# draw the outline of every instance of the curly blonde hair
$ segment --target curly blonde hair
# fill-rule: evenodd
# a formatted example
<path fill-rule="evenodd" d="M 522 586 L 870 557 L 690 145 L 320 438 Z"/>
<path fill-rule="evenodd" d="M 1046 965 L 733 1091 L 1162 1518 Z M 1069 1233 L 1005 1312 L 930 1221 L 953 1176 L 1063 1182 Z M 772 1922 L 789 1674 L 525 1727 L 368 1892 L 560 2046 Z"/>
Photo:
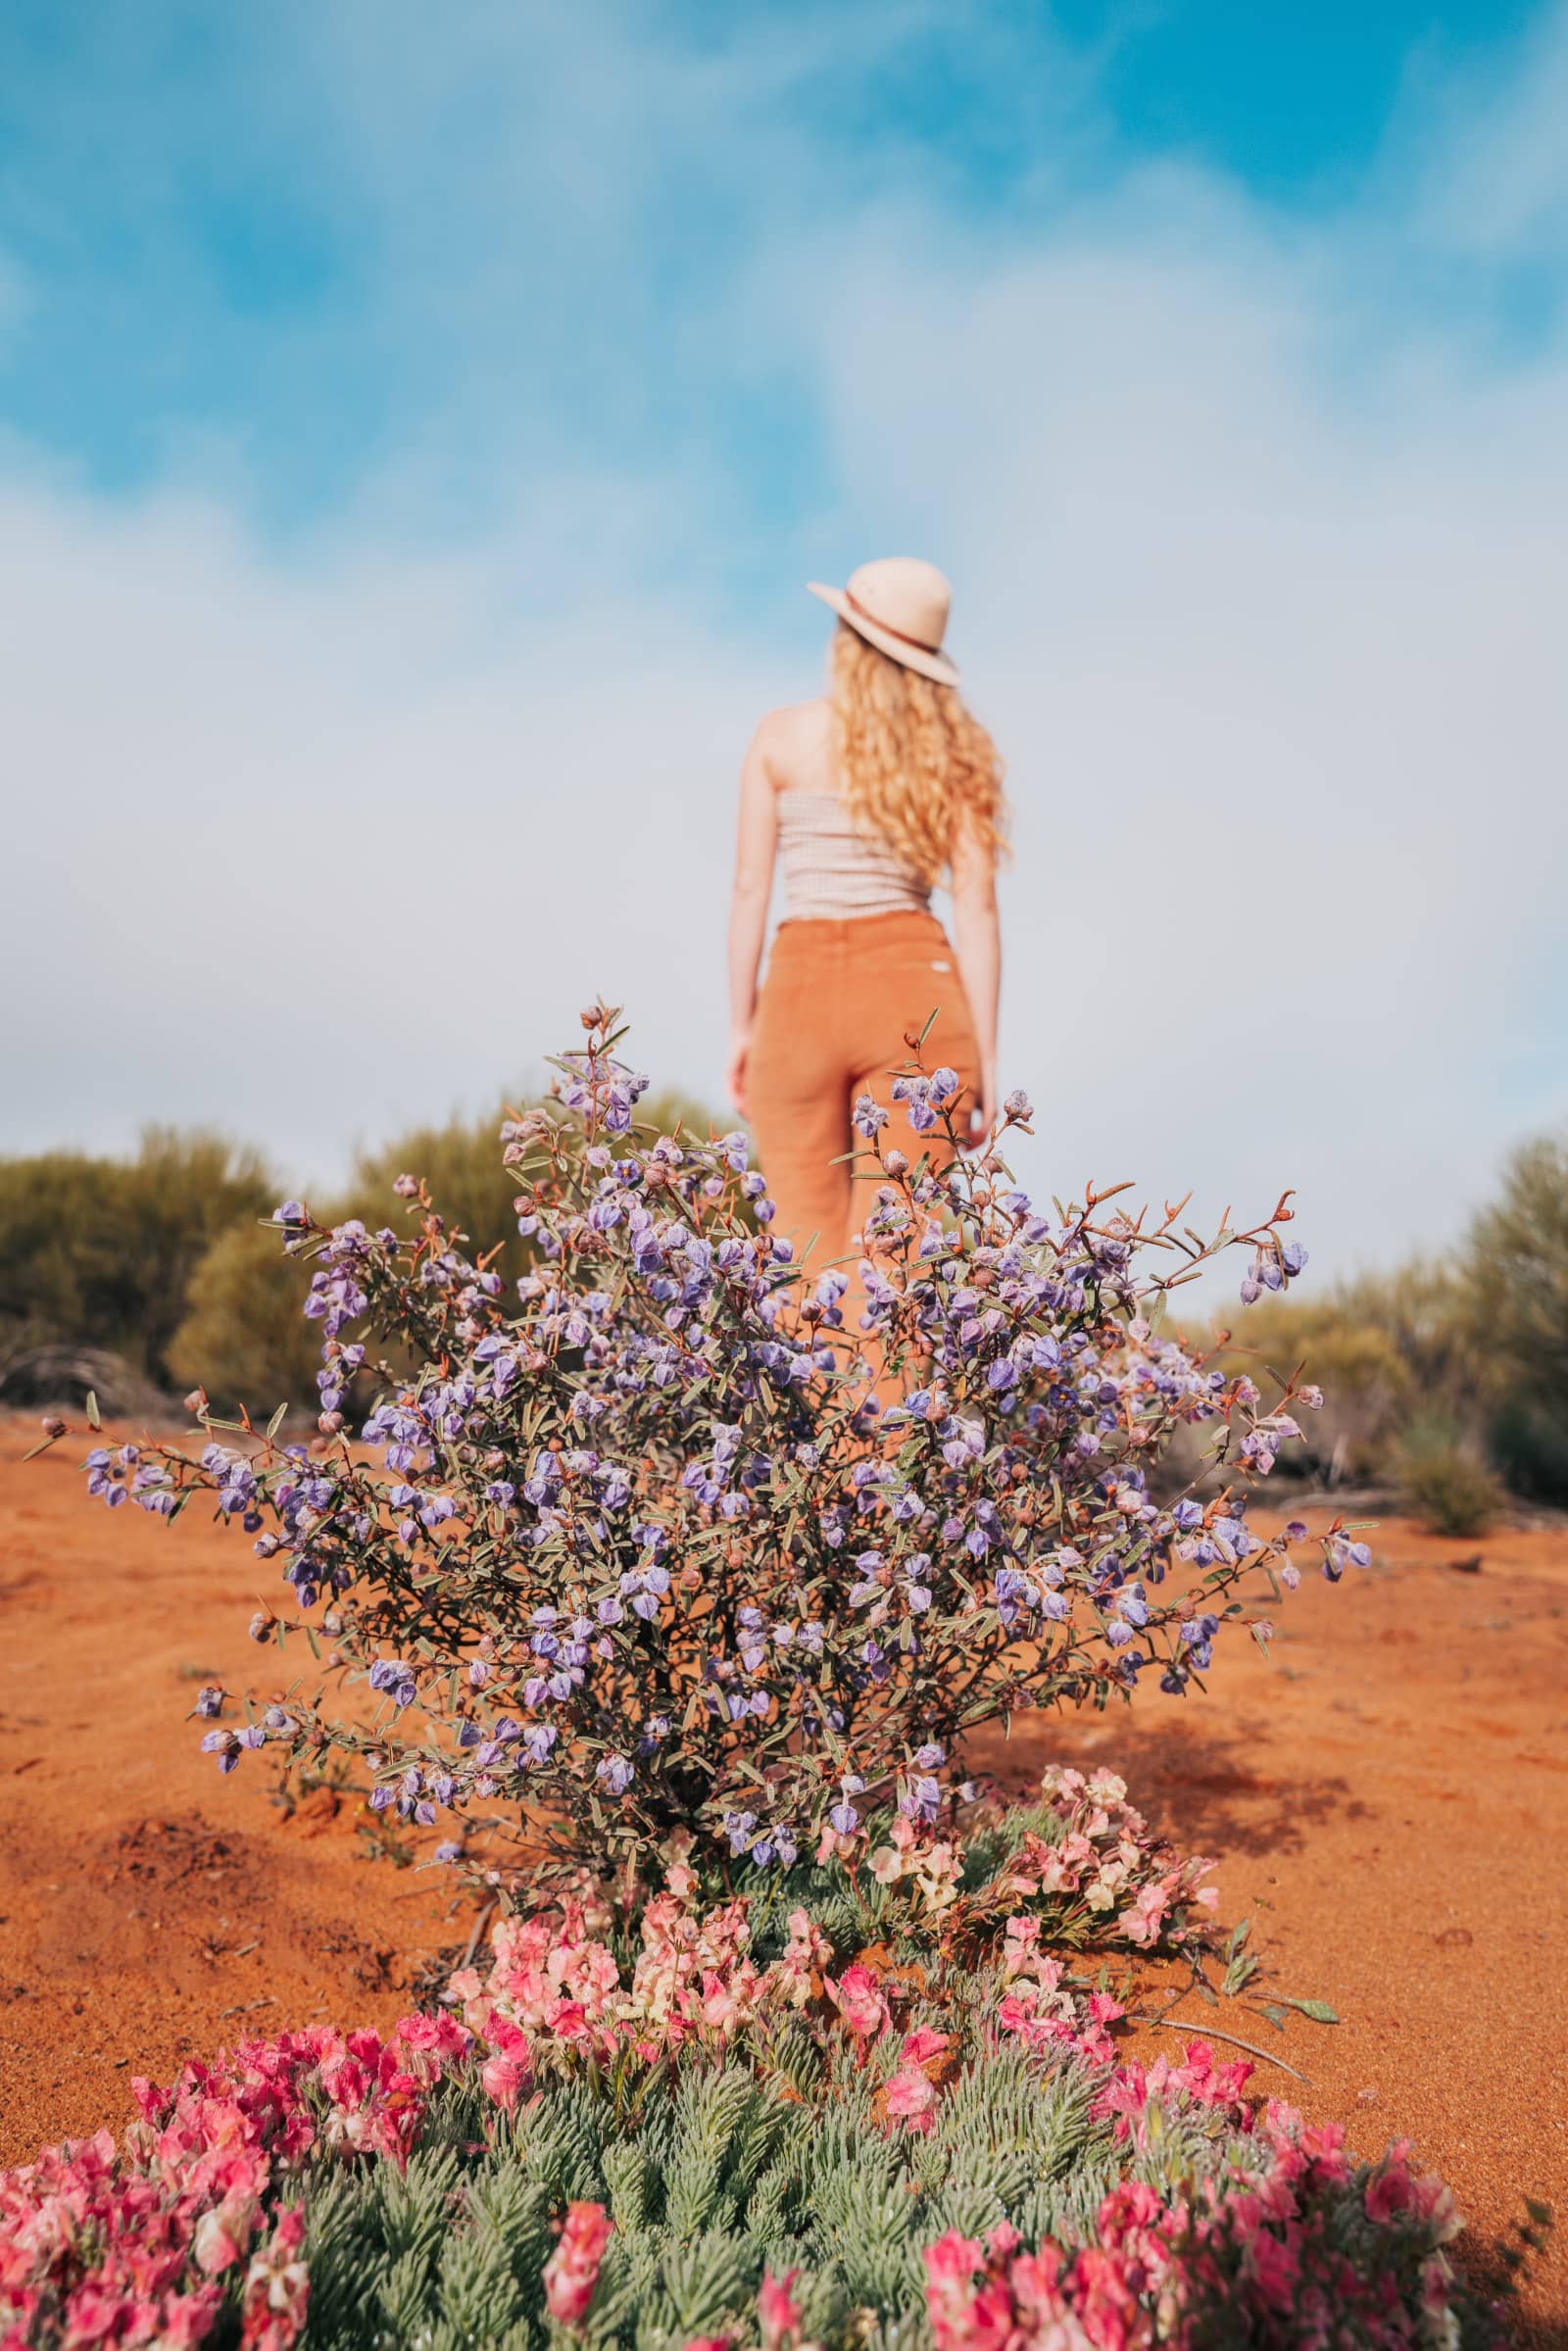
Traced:
<path fill-rule="evenodd" d="M 935 683 L 885 655 L 846 624 L 839 624 L 831 648 L 831 697 L 839 791 L 858 830 L 887 840 L 928 886 L 940 882 L 950 868 L 960 820 L 972 841 L 994 863 L 1007 856 L 1002 759 L 992 739 L 955 687 Z"/>

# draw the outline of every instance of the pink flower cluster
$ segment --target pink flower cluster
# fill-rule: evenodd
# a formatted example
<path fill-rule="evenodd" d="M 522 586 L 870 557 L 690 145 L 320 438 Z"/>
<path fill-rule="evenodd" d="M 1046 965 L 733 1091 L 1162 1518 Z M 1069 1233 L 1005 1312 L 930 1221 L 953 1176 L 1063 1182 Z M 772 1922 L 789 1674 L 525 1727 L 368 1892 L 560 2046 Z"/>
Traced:
<path fill-rule="evenodd" d="M 1042 1780 L 1042 1796 L 1066 1831 L 1055 1843 L 1031 1832 L 999 1883 L 1004 1894 L 1038 1903 L 1054 1928 L 1149 1949 L 1159 1945 L 1179 1949 L 1201 1942 L 1207 1913 L 1217 1903 L 1217 1888 L 1202 1882 L 1215 1865 L 1199 1857 L 1185 1858 L 1152 1834 L 1143 1814 L 1126 1802 L 1126 1783 L 1108 1770 L 1086 1775 L 1072 1769 L 1050 1767 Z"/>
<path fill-rule="evenodd" d="M 1125 2015 L 1125 2009 L 1109 1993 L 1094 1990 L 1081 1999 L 1065 1985 L 1065 1963 L 1039 1949 L 1041 1922 L 1037 1916 L 1020 1915 L 1006 1921 L 1003 1973 L 1008 1987 L 997 2006 L 996 2021 L 1002 2032 L 1017 2035 L 1029 2047 L 1042 2051 L 1054 2045 L 1073 2048 L 1093 2063 L 1113 2064 L 1115 2053 L 1106 2029 Z"/>
<path fill-rule="evenodd" d="M 800 2014 L 826 2043 L 839 2032 L 865 2049 L 898 2031 L 894 2009 L 910 1995 L 897 1974 L 860 1956 L 836 1971 L 832 1948 L 804 1907 L 789 1913 L 787 1947 L 765 1967 L 751 1958 L 750 1905 L 744 1897 L 702 1909 L 694 1873 L 678 1863 L 641 1912 L 642 1946 L 626 1984 L 610 1945 L 591 1931 L 611 1921 L 582 1898 L 568 1898 L 554 1910 L 501 1920 L 494 1930 L 489 1974 L 468 1965 L 449 1979 L 447 1997 L 461 2004 L 465 2024 L 489 2051 L 480 2073 L 487 2095 L 511 2112 L 542 2072 L 580 2053 L 602 2058 L 628 2047 L 649 2064 L 693 2042 L 732 2046 L 787 2010 Z M 1063 1963 L 1038 1950 L 1042 1920 L 1022 1913 L 1004 1923 L 1002 1981 L 1006 1987 L 993 2013 L 994 2027 L 1042 2052 L 1056 2047 L 1109 2066 L 1115 2054 L 1105 2029 L 1124 2013 L 1108 1994 L 1069 1988 Z M 951 2035 L 927 2025 L 904 2035 L 895 2078 L 884 2085 L 877 2110 L 885 2125 L 928 2131 L 939 2086 L 956 2067 Z M 928 1987 L 920 1995 L 928 2008 L 941 1997 Z"/>
<path fill-rule="evenodd" d="M 141 2117 L 117 2144 L 111 2132 L 46 2151 L 36 2163 L 0 2175 L 0 2351 L 57 2339 L 72 2346 L 203 2343 L 216 2326 L 237 2278 L 243 2344 L 257 2351 L 287 2351 L 303 2329 L 308 2300 L 301 2213 L 279 2201 L 279 2192 L 315 2150 L 406 2159 L 418 2134 L 428 2088 L 466 2053 L 469 2035 L 454 2019 L 414 2015 L 386 2042 L 374 2032 L 315 2031 L 246 2043 L 214 2065 L 192 2064 L 167 2091 L 138 2079 L 134 2086 Z"/>
<path fill-rule="evenodd" d="M 1114 2136 L 1119 2143 L 1130 2141 L 1141 2153 L 1149 2146 L 1152 2120 L 1165 2112 L 1174 2091 L 1191 2102 L 1222 2114 L 1229 2127 L 1239 2131 L 1251 2129 L 1252 2115 L 1244 2093 L 1254 2068 L 1249 2059 L 1216 2064 L 1210 2046 L 1200 2039 L 1186 2043 L 1180 2063 L 1161 2056 L 1148 2069 L 1135 2062 L 1119 2067 L 1098 2092 L 1092 2110 L 1097 2117 L 1115 2116 Z"/>
<path fill-rule="evenodd" d="M 1305 2345 L 1352 2341 L 1374 2350 L 1448 2340 L 1452 2273 L 1441 2247 L 1459 2227 L 1446 2187 L 1409 2173 L 1407 2143 L 1397 2143 L 1368 2180 L 1363 2200 L 1369 2222 L 1419 2227 L 1425 2248 L 1415 2313 L 1392 2262 L 1349 2260 L 1335 2225 L 1352 2173 L 1338 2129 L 1306 2130 L 1291 2109 L 1271 2104 L 1258 2127 L 1254 2155 L 1202 2183 L 1193 2199 L 1163 2199 L 1147 2183 L 1123 2180 L 1102 2202 L 1093 2240 L 1073 2249 L 1047 2242 L 1035 2254 L 1024 2251 L 1016 2230 L 1004 2223 L 982 2244 L 953 2230 L 926 2250 L 927 2307 L 937 2351 L 1146 2351 L 1155 2343 L 1187 2351 L 1215 2338 L 1215 2322 L 1224 2313 L 1225 2340 L 1280 2340 L 1280 2322 L 1289 2321 L 1289 2341 Z"/>
<path fill-rule="evenodd" d="M 877 2039 L 895 2028 L 887 1989 L 878 1971 L 857 1960 L 835 1974 L 833 1951 L 804 1907 L 790 1912 L 787 1948 L 765 1967 L 751 1957 L 751 1901 L 744 1896 L 704 1908 L 695 1872 L 678 1860 L 640 1913 L 641 1947 L 627 1984 L 607 1939 L 613 1920 L 602 1892 L 587 1883 L 553 1909 L 503 1919 L 494 1929 L 489 1972 L 468 1965 L 450 1979 L 447 1996 L 490 2052 L 482 2070 L 485 2091 L 510 2111 L 530 2091 L 540 2065 L 577 2050 L 600 2057 L 628 2044 L 649 2062 L 693 2039 L 727 2043 L 787 2008 L 843 2028 L 859 2043 Z M 1114 2061 L 1107 2030 L 1124 2012 L 1107 1993 L 1081 1995 L 1067 1984 L 1065 1964 L 1040 1948 L 1049 1935 L 1138 1947 L 1195 1948 L 1202 1939 L 1215 1890 L 1202 1883 L 1212 1864 L 1183 1857 L 1152 1834 L 1116 1775 L 1051 1769 L 1042 1780 L 1043 1799 L 1062 1826 L 1057 1841 L 1031 1831 L 991 1885 L 960 1892 L 961 1850 L 950 1839 L 901 1814 L 869 1863 L 874 1877 L 906 1903 L 911 1924 L 937 1925 L 944 1938 L 974 1930 L 1001 1951 L 1006 1987 L 996 2010 L 996 2026 L 1039 2050 L 1057 2045 L 1107 2065 Z"/>

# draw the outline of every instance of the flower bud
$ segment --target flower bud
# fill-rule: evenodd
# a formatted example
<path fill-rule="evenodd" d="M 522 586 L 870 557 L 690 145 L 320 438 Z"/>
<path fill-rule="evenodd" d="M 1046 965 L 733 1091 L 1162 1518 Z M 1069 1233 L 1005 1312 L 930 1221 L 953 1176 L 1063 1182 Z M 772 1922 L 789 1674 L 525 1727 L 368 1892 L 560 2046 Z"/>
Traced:
<path fill-rule="evenodd" d="M 277 1619 L 267 1609 L 258 1609 L 250 1619 L 248 1630 L 250 1639 L 259 1643 L 265 1643 L 270 1640 L 276 1628 Z"/>
<path fill-rule="evenodd" d="M 67 1435 L 68 1424 L 57 1415 L 45 1415 L 40 1422 L 47 1437 L 52 1441 Z"/>

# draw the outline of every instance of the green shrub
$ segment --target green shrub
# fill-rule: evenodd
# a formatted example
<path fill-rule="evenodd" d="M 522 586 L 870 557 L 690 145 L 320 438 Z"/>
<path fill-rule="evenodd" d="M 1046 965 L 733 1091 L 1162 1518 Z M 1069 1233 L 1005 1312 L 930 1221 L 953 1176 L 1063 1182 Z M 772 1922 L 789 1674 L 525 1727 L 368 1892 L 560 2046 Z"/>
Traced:
<path fill-rule="evenodd" d="M 1453 1538 L 1486 1534 L 1504 1500 L 1497 1479 L 1478 1449 L 1451 1421 L 1436 1418 L 1413 1424 L 1403 1436 L 1395 1459 L 1402 1506 L 1430 1532 Z"/>
<path fill-rule="evenodd" d="M 266 1214 L 275 1196 L 275 1184 L 259 1155 L 214 1134 L 150 1128 L 133 1159 L 122 1161 L 64 1151 L 0 1162 L 0 1349 L 9 1357 L 29 1347 L 73 1345 L 104 1348 L 161 1386 L 170 1384 L 169 1347 L 182 1315 L 192 1273 L 217 1236 L 237 1222 Z"/>
<path fill-rule="evenodd" d="M 1560 1404 L 1555 1411 L 1524 1395 L 1505 1395 L 1494 1411 L 1488 1431 L 1488 1450 L 1510 1491 L 1527 1499 L 1550 1503 L 1568 1501 L 1568 1407 Z"/>
<path fill-rule="evenodd" d="M 1545 1499 L 1568 1500 L 1568 1138 L 1542 1137 L 1519 1148 L 1508 1164 L 1500 1196 L 1472 1225 L 1462 1261 L 1476 1356 L 1494 1399 L 1494 1437 L 1499 1462 L 1522 1491 Z"/>

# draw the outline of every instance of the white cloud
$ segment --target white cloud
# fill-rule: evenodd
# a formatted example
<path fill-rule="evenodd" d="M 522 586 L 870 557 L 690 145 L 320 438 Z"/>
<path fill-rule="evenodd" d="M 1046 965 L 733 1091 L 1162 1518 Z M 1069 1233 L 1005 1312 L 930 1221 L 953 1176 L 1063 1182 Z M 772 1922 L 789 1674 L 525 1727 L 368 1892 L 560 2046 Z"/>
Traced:
<path fill-rule="evenodd" d="M 428 519 L 421 447 L 402 447 L 346 522 L 282 557 L 264 551 L 220 497 L 165 492 L 117 511 L 10 464 L 0 494 L 0 653 L 16 893 L 0 961 L 9 1003 L 6 1145 L 123 1142 L 141 1116 L 209 1117 L 269 1143 L 293 1176 L 332 1174 L 354 1139 L 491 1095 L 570 1035 L 582 996 L 599 986 L 628 1001 L 640 1057 L 661 1077 L 715 1096 L 724 1030 L 722 953 L 733 768 L 759 710 L 814 684 L 810 607 L 773 646 L 735 615 L 728 584 L 769 561 L 789 585 L 841 549 L 927 549 L 958 579 L 957 647 L 1012 764 L 1020 857 L 1007 887 L 1006 1070 L 1041 1105 L 1031 1178 L 1065 1192 L 1092 1174 L 1260 1212 L 1292 1182 L 1319 1264 L 1384 1260 L 1450 1234 L 1510 1138 L 1568 1109 L 1550 1041 L 1567 996 L 1558 906 L 1567 743 L 1557 651 L 1568 537 L 1564 342 L 1482 366 L 1461 333 L 1379 302 L 1375 274 L 1427 235 L 1424 194 L 1380 184 L 1363 209 L 1308 233 L 1195 172 L 1155 170 L 1004 240 L 938 200 L 865 198 L 830 223 L 760 205 L 750 275 L 697 321 L 715 367 L 792 366 L 825 451 L 820 505 L 756 548 L 717 465 L 687 447 L 657 476 L 591 460 L 506 504 L 484 531 L 432 552 L 409 532 Z M 769 149 L 768 185 L 813 168 L 808 131 Z M 521 438 L 498 451 L 498 476 L 527 478 Z"/>
<path fill-rule="evenodd" d="M 1407 169 L 1420 194 L 1418 224 L 1433 241 L 1455 252 L 1492 256 L 1545 255 L 1562 270 L 1568 252 L 1568 8 L 1544 10 L 1490 82 L 1419 71 L 1410 75 L 1403 118 L 1395 122 L 1390 154 Z"/>

